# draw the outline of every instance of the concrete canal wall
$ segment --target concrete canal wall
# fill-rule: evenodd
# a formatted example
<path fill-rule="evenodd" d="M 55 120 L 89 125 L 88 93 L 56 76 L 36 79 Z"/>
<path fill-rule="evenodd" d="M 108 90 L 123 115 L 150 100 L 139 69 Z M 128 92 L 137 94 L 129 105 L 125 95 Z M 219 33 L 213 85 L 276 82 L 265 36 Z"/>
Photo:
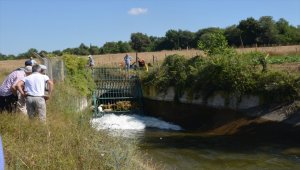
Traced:
<path fill-rule="evenodd" d="M 168 121 L 176 123 L 188 129 L 198 129 L 207 130 L 217 128 L 221 126 L 240 119 L 251 119 L 256 118 L 268 121 L 281 122 L 296 126 L 300 126 L 300 112 L 297 104 L 294 104 L 277 108 L 264 108 L 263 101 L 260 96 L 250 95 L 243 95 L 239 97 L 233 94 L 227 94 L 221 91 L 213 93 L 213 94 L 206 98 L 200 93 L 191 94 L 185 93 L 175 101 L 175 91 L 173 87 L 169 88 L 165 93 L 160 93 L 156 91 L 154 87 L 143 87 L 144 105 L 147 114 L 158 117 Z"/>

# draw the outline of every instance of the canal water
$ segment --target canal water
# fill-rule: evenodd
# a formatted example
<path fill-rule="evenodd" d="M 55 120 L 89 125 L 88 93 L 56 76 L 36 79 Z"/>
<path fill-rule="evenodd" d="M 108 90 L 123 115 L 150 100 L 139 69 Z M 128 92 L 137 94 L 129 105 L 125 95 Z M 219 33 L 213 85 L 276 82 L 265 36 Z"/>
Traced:
<path fill-rule="evenodd" d="M 300 141 L 288 136 L 277 136 L 275 130 L 273 134 L 265 135 L 258 134 L 236 135 L 218 135 L 211 133 L 205 133 L 197 131 L 191 131 L 183 129 L 179 126 L 151 117 L 136 115 L 121 115 L 107 114 L 100 118 L 93 119 L 91 123 L 97 129 L 106 130 L 112 135 L 137 140 L 140 148 L 146 154 L 163 169 L 203 170 L 227 170 L 241 170 L 255 170 L 259 169 L 270 170 L 296 170 L 300 169 Z"/>

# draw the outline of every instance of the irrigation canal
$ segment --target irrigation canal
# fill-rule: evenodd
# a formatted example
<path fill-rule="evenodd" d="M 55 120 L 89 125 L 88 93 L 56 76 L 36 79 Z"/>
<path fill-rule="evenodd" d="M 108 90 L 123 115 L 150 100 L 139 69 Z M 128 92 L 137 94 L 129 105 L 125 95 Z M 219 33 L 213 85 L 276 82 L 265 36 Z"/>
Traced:
<path fill-rule="evenodd" d="M 124 102 L 132 101 L 138 104 L 136 105 L 142 106 L 140 98 L 142 93 L 138 89 L 136 79 L 126 73 L 122 73 L 112 69 L 96 70 L 96 72 L 101 73 L 96 82 L 98 86 L 97 91 L 94 96 L 94 103 L 103 107 L 95 109 L 95 117 L 92 121 L 92 125 L 97 129 L 107 130 L 112 135 L 128 139 L 133 139 L 137 140 L 140 147 L 151 158 L 165 169 L 172 169 L 197 170 L 201 169 L 208 170 L 225 169 L 248 170 L 266 169 L 275 170 L 293 170 L 300 169 L 300 157 L 299 153 L 300 147 L 300 141 L 290 136 L 284 136 L 276 135 L 276 132 L 266 135 L 255 134 L 247 135 L 219 135 L 203 133 L 195 130 L 193 131 L 186 130 L 174 124 L 140 114 L 143 109 L 131 106 L 119 107 L 116 103 L 118 102 L 124 105 Z M 103 109 L 107 109 L 107 114 L 103 113 Z M 113 112 L 114 108 L 118 112 Z M 126 81 L 121 80 L 125 78 Z M 99 80 L 106 80 L 104 82 Z"/>

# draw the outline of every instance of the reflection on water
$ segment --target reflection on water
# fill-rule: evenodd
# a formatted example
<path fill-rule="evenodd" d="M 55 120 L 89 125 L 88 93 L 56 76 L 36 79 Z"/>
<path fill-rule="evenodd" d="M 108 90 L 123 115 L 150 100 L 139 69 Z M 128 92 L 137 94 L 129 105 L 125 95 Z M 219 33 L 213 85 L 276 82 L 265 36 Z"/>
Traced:
<path fill-rule="evenodd" d="M 284 155 L 282 152 L 288 148 L 299 148 L 299 144 L 295 141 L 277 139 L 277 141 L 271 141 L 264 137 L 260 139 L 252 139 L 246 136 L 220 136 L 206 135 L 196 132 L 176 132 L 152 130 L 146 130 L 140 144 L 141 148 L 147 152 L 148 154 L 153 156 L 153 160 L 160 163 L 165 166 L 166 169 L 241 169 L 270 169 L 274 170 L 291 169 L 300 169 L 300 157 L 296 155 Z"/>
<path fill-rule="evenodd" d="M 104 115 L 106 116 L 90 121 L 95 128 L 109 131 L 113 135 L 122 136 L 128 138 L 136 138 L 139 142 L 140 148 L 156 162 L 167 169 L 198 169 L 211 170 L 220 169 L 243 169 L 255 170 L 259 169 L 282 170 L 293 170 L 300 169 L 300 142 L 299 138 L 293 138 L 290 136 L 277 136 L 273 134 L 261 135 L 254 134 L 250 135 L 222 135 L 204 134 L 200 132 L 179 130 L 181 127 L 150 117 L 146 117 L 135 115 L 130 116 Z M 165 130 L 167 129 L 174 129 L 172 130 Z"/>

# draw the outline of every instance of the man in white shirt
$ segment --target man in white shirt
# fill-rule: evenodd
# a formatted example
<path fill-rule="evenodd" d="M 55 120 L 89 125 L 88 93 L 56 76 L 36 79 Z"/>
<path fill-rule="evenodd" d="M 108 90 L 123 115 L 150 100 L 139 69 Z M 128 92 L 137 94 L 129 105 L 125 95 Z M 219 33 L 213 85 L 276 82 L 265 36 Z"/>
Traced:
<path fill-rule="evenodd" d="M 46 105 L 45 100 L 49 99 L 50 96 L 53 89 L 53 83 L 49 78 L 48 76 L 40 73 L 41 69 L 40 65 L 36 65 L 32 66 L 32 74 L 24 78 L 20 81 L 19 81 L 17 85 L 17 89 L 21 94 L 21 95 L 26 97 L 26 102 L 27 110 L 29 118 L 33 118 L 36 114 L 38 114 L 41 121 L 46 121 Z M 45 86 L 47 82 L 48 88 L 48 92 L 49 96 L 45 96 Z"/>
<path fill-rule="evenodd" d="M 34 57 L 30 57 L 30 60 L 32 64 L 32 66 L 37 64 L 37 62 L 32 58 Z"/>

